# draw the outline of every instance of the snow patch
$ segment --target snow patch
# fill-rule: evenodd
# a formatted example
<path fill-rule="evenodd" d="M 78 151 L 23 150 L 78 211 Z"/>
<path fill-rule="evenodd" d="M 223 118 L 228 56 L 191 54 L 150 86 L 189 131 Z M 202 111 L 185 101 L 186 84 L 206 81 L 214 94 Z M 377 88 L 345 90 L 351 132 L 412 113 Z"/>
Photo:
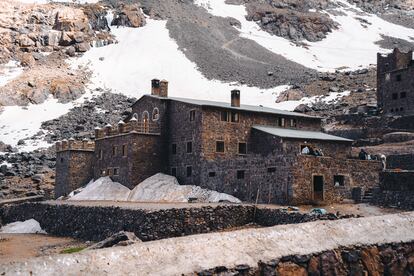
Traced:
<path fill-rule="evenodd" d="M 241 101 L 253 105 L 260 105 L 273 106 L 279 93 L 287 89 L 286 85 L 268 89 L 263 89 L 230 83 L 224 83 L 217 80 L 207 80 L 197 69 L 196 64 L 187 59 L 174 40 L 170 38 L 168 29 L 166 27 L 166 21 L 147 19 L 147 24 L 140 28 L 130 28 L 126 27 L 112 28 L 111 32 L 115 35 L 119 43 L 97 48 L 92 48 L 81 57 L 71 59 L 72 68 L 81 67 L 87 67 L 94 73 L 91 80 L 94 86 L 110 89 L 115 93 L 119 93 L 138 98 L 151 90 L 150 80 L 154 78 L 165 79 L 169 81 L 169 96 L 198 99 L 208 99 L 214 101 L 229 101 L 229 91 L 237 88 L 242 90 Z"/>
<path fill-rule="evenodd" d="M 95 181 L 90 183 L 80 192 L 72 196 L 67 200 L 105 200 L 122 201 L 126 201 L 130 193 L 130 189 L 126 187 L 119 183 L 112 181 L 109 176 L 105 177 L 102 177 Z"/>
<path fill-rule="evenodd" d="M 67 113 L 70 109 L 83 103 L 88 98 L 92 97 L 92 92 L 87 92 L 77 100 L 69 103 L 59 103 L 58 100 L 51 96 L 44 102 L 40 104 L 30 104 L 24 107 L 18 106 L 5 106 L 0 114 L 0 140 L 4 143 L 18 148 L 19 151 L 32 151 L 39 148 L 42 148 L 52 146 L 48 142 L 42 139 L 33 140 L 29 138 L 39 132 L 42 122 L 57 118 Z M 18 141 L 25 138 L 25 145 L 17 145 Z"/>
<path fill-rule="evenodd" d="M 240 203 L 240 200 L 230 195 L 202 188 L 197 186 L 187 185 L 180 185 L 175 177 L 159 173 L 146 179 L 135 187 L 132 191 L 118 182 L 113 182 L 109 176 L 99 178 L 98 180 L 89 182 L 89 184 L 69 194 L 68 200 L 104 200 L 121 201 L 144 202 L 188 202 L 194 199 L 198 202 L 212 203 L 225 201 L 235 203 Z"/>
<path fill-rule="evenodd" d="M 11 223 L 5 225 L 0 229 L 0 233 L 6 233 L 11 234 L 9 233 L 18 234 L 46 234 L 46 231 L 43 230 L 40 225 L 39 222 L 33 219 L 28 219 L 30 220 L 23 221 L 19 221 Z"/>
<path fill-rule="evenodd" d="M 5 86 L 7 83 L 16 78 L 23 72 L 23 67 L 21 67 L 19 62 L 11 60 L 8 63 L 0 65 L 0 87 Z"/>
<path fill-rule="evenodd" d="M 233 17 L 241 22 L 241 28 L 236 28 L 240 31 L 240 36 L 254 41 L 273 52 L 281 55 L 288 59 L 303 65 L 307 67 L 321 71 L 333 71 L 338 68 L 347 67 L 350 69 L 356 69 L 369 66 L 376 63 L 376 56 L 377 52 L 388 52 L 389 50 L 383 49 L 374 42 L 380 41 L 382 35 L 413 41 L 414 33 L 413 29 L 408 28 L 388 22 L 375 15 L 367 13 L 343 0 L 335 0 L 341 7 L 332 10 L 338 14 L 345 14 L 343 15 L 336 15 L 326 12 L 332 19 L 340 24 L 339 29 L 327 34 L 327 36 L 324 40 L 317 42 L 306 42 L 309 46 L 306 48 L 296 45 L 284 38 L 276 36 L 262 30 L 256 22 L 246 21 L 247 12 L 244 5 L 234 5 L 226 4 L 224 0 L 194 0 L 195 4 L 205 8 L 213 15 L 223 17 Z M 368 21 L 370 24 L 363 27 L 357 17 Z"/>
<path fill-rule="evenodd" d="M 226 194 L 204 189 L 198 186 L 188 185 L 180 185 L 175 177 L 160 173 L 158 173 L 146 179 L 134 188 L 128 198 L 129 201 L 143 201 L 166 202 L 189 202 L 189 199 L 197 199 L 197 202 L 214 202 L 227 201 L 235 203 L 240 203 L 241 201 L 233 196 Z"/>
<path fill-rule="evenodd" d="M 298 106 L 301 104 L 305 104 L 311 106 L 318 102 L 321 102 L 329 104 L 334 104 L 339 101 L 342 97 L 350 95 L 350 91 L 346 91 L 342 92 L 332 92 L 328 95 L 324 95 L 309 97 L 305 97 L 299 100 L 293 101 L 286 101 L 278 103 L 277 102 L 277 107 L 281 109 L 292 111 Z"/>

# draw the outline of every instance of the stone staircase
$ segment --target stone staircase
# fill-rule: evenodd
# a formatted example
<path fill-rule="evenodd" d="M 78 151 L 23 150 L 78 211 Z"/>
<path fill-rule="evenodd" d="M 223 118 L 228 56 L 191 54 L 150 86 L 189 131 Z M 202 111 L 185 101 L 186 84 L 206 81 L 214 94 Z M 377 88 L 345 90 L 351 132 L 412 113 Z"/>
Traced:
<path fill-rule="evenodd" d="M 372 187 L 374 188 L 370 188 L 366 190 L 365 191 L 362 196 L 361 199 L 361 203 L 370 203 L 372 201 L 374 190 L 378 188 L 376 187 Z"/>

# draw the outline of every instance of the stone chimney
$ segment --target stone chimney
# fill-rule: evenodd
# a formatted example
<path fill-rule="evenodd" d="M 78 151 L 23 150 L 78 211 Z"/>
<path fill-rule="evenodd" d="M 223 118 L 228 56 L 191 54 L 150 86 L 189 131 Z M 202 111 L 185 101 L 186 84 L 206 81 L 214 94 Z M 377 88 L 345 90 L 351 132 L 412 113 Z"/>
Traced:
<path fill-rule="evenodd" d="M 151 95 L 160 96 L 160 81 L 157 79 L 153 79 L 151 82 Z"/>
<path fill-rule="evenodd" d="M 234 107 L 240 107 L 240 90 L 237 90 L 235 89 L 231 91 L 231 106 Z"/>
<path fill-rule="evenodd" d="M 162 80 L 160 83 L 160 96 L 163 97 L 168 97 L 168 81 L 166 80 Z"/>

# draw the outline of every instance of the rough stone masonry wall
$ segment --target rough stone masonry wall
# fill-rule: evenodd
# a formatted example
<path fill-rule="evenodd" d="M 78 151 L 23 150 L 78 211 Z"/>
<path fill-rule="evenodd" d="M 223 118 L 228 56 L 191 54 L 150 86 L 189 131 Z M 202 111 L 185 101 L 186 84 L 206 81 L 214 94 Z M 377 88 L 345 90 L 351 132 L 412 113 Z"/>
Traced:
<path fill-rule="evenodd" d="M 414 171 L 388 171 L 380 173 L 380 189 L 376 190 L 373 195 L 372 202 L 373 204 L 383 206 L 389 206 L 396 207 L 407 210 L 414 210 Z"/>
<path fill-rule="evenodd" d="M 298 156 L 298 160 L 296 165 L 293 169 L 293 195 L 294 193 L 293 203 L 306 203 L 304 202 L 312 203 L 313 199 L 313 176 L 318 175 L 323 176 L 324 184 L 324 202 L 339 202 L 346 198 L 350 199 L 352 196 L 352 187 L 360 187 L 364 190 L 377 186 L 379 182 L 379 173 L 382 169 L 380 161 L 374 161 L 350 159 L 340 159 L 325 157 L 303 156 Z M 345 181 L 344 186 L 334 187 L 334 175 L 343 175 Z"/>
<path fill-rule="evenodd" d="M 251 266 L 244 264 L 240 264 L 234 267 L 228 267 L 222 266 L 206 270 L 195 272 L 187 275 L 213 276 L 217 275 L 235 275 L 252 276 L 261 275 L 265 276 L 286 275 L 298 276 L 315 275 L 410 275 L 414 275 L 414 242 L 396 243 L 381 244 L 369 246 L 356 246 L 342 247 L 332 250 L 304 255 L 291 255 L 265 262 L 259 261 L 256 266 Z"/>
<path fill-rule="evenodd" d="M 93 177 L 94 151 L 78 150 L 67 150 L 65 151 L 57 152 L 56 165 L 55 197 L 58 198 L 58 197 L 68 195 L 72 191 L 87 184 Z"/>
<path fill-rule="evenodd" d="M 387 156 L 387 169 L 395 169 L 410 170 L 414 170 L 414 152 L 413 154 L 395 155 L 391 155 Z"/>
<path fill-rule="evenodd" d="M 256 209 L 252 206 L 246 205 L 221 205 L 214 207 L 167 209 L 152 211 L 137 209 L 128 209 L 116 207 L 102 207 L 78 206 L 74 204 L 39 203 L 22 203 L 24 204 L 3 206 L 0 210 L 0 225 L 16 221 L 22 221 L 33 218 L 38 221 L 43 229 L 50 234 L 60 236 L 67 236 L 85 240 L 100 241 L 122 230 L 133 232 L 144 241 L 217 231 L 239 227 L 252 223 L 267 226 L 282 224 L 299 223 L 317 220 L 327 220 L 338 219 L 335 215 L 329 214 L 321 216 L 283 211 L 276 209 Z"/>

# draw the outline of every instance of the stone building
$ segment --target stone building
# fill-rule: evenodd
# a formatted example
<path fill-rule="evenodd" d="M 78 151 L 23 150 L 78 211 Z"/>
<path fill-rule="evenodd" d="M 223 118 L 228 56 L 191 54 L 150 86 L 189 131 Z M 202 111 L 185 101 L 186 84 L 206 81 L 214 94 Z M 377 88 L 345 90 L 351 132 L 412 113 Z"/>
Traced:
<path fill-rule="evenodd" d="M 381 162 L 352 159 L 351 154 L 351 140 L 323 133 L 321 127 L 321 118 L 307 115 L 264 107 L 240 104 L 240 90 L 231 90 L 231 101 L 227 103 L 172 97 L 168 97 L 168 81 L 152 80 L 152 95 L 144 95 L 132 105 L 132 116 L 116 126 L 107 125 L 104 129 L 95 129 L 94 150 L 87 149 L 79 150 L 73 142 L 57 143 L 57 154 L 58 162 L 56 176 L 56 195 L 61 196 L 77 186 L 85 185 L 89 179 L 109 175 L 115 181 L 132 188 L 148 177 L 158 172 L 162 172 L 175 176 L 182 185 L 192 184 L 233 195 L 246 202 L 277 203 L 310 203 L 316 201 L 339 201 L 345 198 L 351 198 L 352 189 L 358 187 L 368 189 L 377 186 Z M 320 156 L 305 154 L 307 150 L 324 153 Z"/>
<path fill-rule="evenodd" d="M 413 50 L 406 53 L 401 52 L 396 48 L 393 52 L 387 55 L 377 54 L 377 96 L 378 108 L 383 114 L 390 115 L 414 115 L 414 69 Z"/>

